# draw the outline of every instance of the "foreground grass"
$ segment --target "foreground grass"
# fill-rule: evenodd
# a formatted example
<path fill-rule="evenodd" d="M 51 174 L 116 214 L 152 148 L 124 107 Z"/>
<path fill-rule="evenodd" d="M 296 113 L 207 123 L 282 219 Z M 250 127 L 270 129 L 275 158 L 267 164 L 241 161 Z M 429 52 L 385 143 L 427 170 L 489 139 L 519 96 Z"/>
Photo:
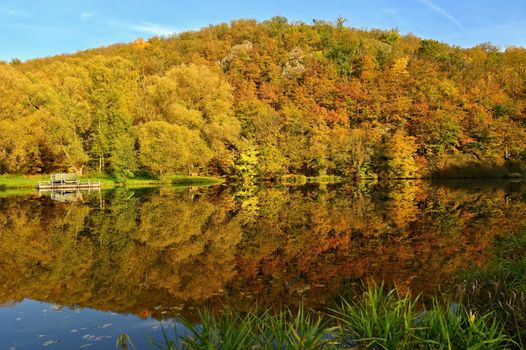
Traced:
<path fill-rule="evenodd" d="M 260 314 L 250 313 L 245 315 L 232 311 L 217 316 L 207 311 L 200 313 L 200 323 L 196 325 L 184 319 L 178 319 L 186 328 L 185 334 L 165 335 L 164 339 L 155 343 L 159 349 L 170 350 L 189 349 L 504 349 L 517 345 L 503 332 L 503 327 L 494 317 L 492 313 L 478 315 L 462 306 L 449 307 L 434 300 L 429 307 L 418 307 L 420 298 L 412 298 L 398 295 L 395 290 L 388 292 L 381 287 L 373 286 L 365 290 L 362 296 L 354 301 L 342 301 L 339 306 L 322 314 L 310 312 L 301 307 L 296 313 L 284 309 L 276 315 L 267 311 Z"/>
<path fill-rule="evenodd" d="M 89 181 L 93 182 L 100 181 L 103 188 L 112 188 L 120 186 L 125 186 L 133 188 L 166 185 L 193 186 L 203 186 L 217 184 L 223 181 L 217 178 L 204 176 L 193 176 L 175 175 L 160 179 L 141 177 L 125 179 L 117 179 L 109 177 L 82 177 L 80 181 Z M 0 190 L 13 189 L 35 188 L 39 181 L 49 181 L 49 175 L 0 175 Z"/>
<path fill-rule="evenodd" d="M 482 268 L 472 268 L 458 273 L 454 282 L 454 287 L 464 304 L 481 311 L 492 311 L 503 321 L 506 331 L 525 349 L 526 347 L 526 232 L 518 235 L 509 237 L 498 241 L 494 250 L 495 255 L 488 265 Z"/>

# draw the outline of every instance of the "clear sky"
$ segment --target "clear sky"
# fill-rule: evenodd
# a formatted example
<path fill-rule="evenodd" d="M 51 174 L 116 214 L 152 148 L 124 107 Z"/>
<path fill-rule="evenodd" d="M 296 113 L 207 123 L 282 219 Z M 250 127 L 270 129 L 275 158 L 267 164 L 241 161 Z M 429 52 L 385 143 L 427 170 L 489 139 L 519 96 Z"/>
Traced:
<path fill-rule="evenodd" d="M 313 19 L 334 20 L 340 16 L 346 18 L 350 26 L 362 28 L 397 28 L 403 33 L 411 32 L 425 38 L 433 38 L 453 44 L 468 47 L 484 42 L 491 42 L 499 47 L 514 46 L 526 46 L 526 0 L 299 0 L 98 0 L 0 0 L 0 61 L 15 58 L 26 59 L 70 52 L 120 42 L 129 42 L 139 37 L 146 38 L 156 35 L 168 35 L 174 32 L 197 29 L 201 27 L 241 18 L 252 18 L 264 20 L 280 14 L 290 20 L 311 23 Z"/>

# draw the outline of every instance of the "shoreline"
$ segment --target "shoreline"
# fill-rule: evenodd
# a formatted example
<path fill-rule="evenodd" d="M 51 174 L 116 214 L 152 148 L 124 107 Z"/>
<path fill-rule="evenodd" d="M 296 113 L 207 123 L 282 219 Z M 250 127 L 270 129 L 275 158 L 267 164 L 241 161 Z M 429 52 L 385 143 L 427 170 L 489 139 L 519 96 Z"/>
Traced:
<path fill-rule="evenodd" d="M 223 183 L 223 179 L 206 176 L 193 176 L 175 175 L 166 179 L 140 178 L 132 178 L 124 180 L 119 180 L 107 177 L 82 177 L 82 180 L 94 182 L 101 181 L 101 189 L 110 189 L 123 186 L 131 188 L 150 187 L 173 185 L 194 186 L 206 186 Z M 0 191 L 4 190 L 23 189 L 36 189 L 38 182 L 49 180 L 49 175 L 0 175 Z"/>
<path fill-rule="evenodd" d="M 461 180 L 472 180 L 476 181 L 485 180 L 505 180 L 518 182 L 522 181 L 523 176 L 475 176 L 433 177 L 391 178 L 381 177 L 366 177 L 360 178 L 331 175 L 311 176 L 288 174 L 276 179 L 269 181 L 278 184 L 292 186 L 299 186 L 307 184 L 335 184 L 347 182 L 392 181 L 438 181 Z M 221 178 L 210 176 L 197 176 L 175 175 L 165 179 L 146 178 L 142 177 L 120 180 L 109 177 L 82 177 L 82 180 L 94 182 L 101 181 L 101 189 L 111 189 L 117 187 L 139 188 L 144 187 L 173 186 L 209 186 L 229 182 L 228 178 Z M 0 175 L 0 191 L 19 189 L 36 189 L 37 183 L 47 181 L 50 175 Z M 268 180 L 255 178 L 256 183 L 261 183 L 268 182 Z"/>

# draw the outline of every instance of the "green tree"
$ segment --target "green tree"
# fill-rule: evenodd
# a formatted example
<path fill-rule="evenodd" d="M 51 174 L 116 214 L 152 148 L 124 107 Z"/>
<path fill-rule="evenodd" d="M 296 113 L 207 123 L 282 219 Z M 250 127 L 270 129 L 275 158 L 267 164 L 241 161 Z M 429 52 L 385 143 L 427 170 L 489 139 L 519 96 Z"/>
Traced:
<path fill-rule="evenodd" d="M 145 119 L 162 120 L 191 130 L 195 130 L 198 137 L 205 141 L 212 154 L 211 158 L 203 157 L 208 161 L 213 162 L 222 172 L 226 172 L 233 164 L 234 155 L 232 151 L 238 139 L 240 131 L 240 124 L 233 114 L 233 100 L 231 87 L 221 75 L 207 67 L 192 64 L 177 66 L 171 69 L 162 77 L 155 77 L 149 80 L 148 85 L 147 102 L 150 107 L 151 115 L 141 117 Z"/>
<path fill-rule="evenodd" d="M 127 89 L 130 88 L 133 76 L 130 72 L 132 63 L 119 57 L 109 58 L 97 56 L 87 62 L 86 66 L 90 73 L 91 82 L 89 92 L 92 117 L 91 145 L 91 153 L 98 161 L 98 171 L 103 172 L 107 166 L 111 174 L 120 177 L 130 177 L 136 168 L 136 159 L 134 149 L 134 136 L 132 132 L 132 118 L 126 108 Z"/>
<path fill-rule="evenodd" d="M 211 152 L 203 139 L 201 139 L 198 131 L 189 129 L 183 126 L 176 125 L 161 121 L 151 121 L 140 126 L 138 131 L 139 151 L 139 159 L 141 164 L 150 171 L 161 176 L 173 173 L 184 172 L 191 174 L 196 171 L 195 167 L 201 167 L 207 163 L 211 156 Z"/>

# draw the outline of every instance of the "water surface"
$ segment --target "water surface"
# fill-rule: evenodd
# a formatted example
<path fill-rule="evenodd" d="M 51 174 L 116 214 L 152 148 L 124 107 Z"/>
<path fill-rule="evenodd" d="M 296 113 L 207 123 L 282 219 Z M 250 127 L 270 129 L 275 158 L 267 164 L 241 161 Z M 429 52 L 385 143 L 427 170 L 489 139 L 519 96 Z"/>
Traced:
<path fill-rule="evenodd" d="M 141 349 L 148 349 L 148 337 L 161 338 L 160 321 L 172 333 L 170 318 L 179 315 L 195 320 L 199 308 L 221 309 L 226 305 L 248 311 L 256 305 L 293 306 L 301 302 L 318 309 L 328 307 L 338 295 L 348 293 L 351 285 L 366 280 L 382 281 L 403 290 L 431 295 L 456 271 L 471 264 L 482 265 L 489 259 L 488 249 L 498 237 L 516 233 L 526 227 L 526 193 L 524 184 L 505 181 L 451 181 L 440 183 L 401 181 L 397 182 L 290 187 L 257 187 L 163 188 L 135 190 L 123 189 L 80 195 L 42 195 L 36 194 L 0 196 L 0 349 L 68 349 L 81 348 L 114 349 L 117 335 L 126 331 Z"/>

